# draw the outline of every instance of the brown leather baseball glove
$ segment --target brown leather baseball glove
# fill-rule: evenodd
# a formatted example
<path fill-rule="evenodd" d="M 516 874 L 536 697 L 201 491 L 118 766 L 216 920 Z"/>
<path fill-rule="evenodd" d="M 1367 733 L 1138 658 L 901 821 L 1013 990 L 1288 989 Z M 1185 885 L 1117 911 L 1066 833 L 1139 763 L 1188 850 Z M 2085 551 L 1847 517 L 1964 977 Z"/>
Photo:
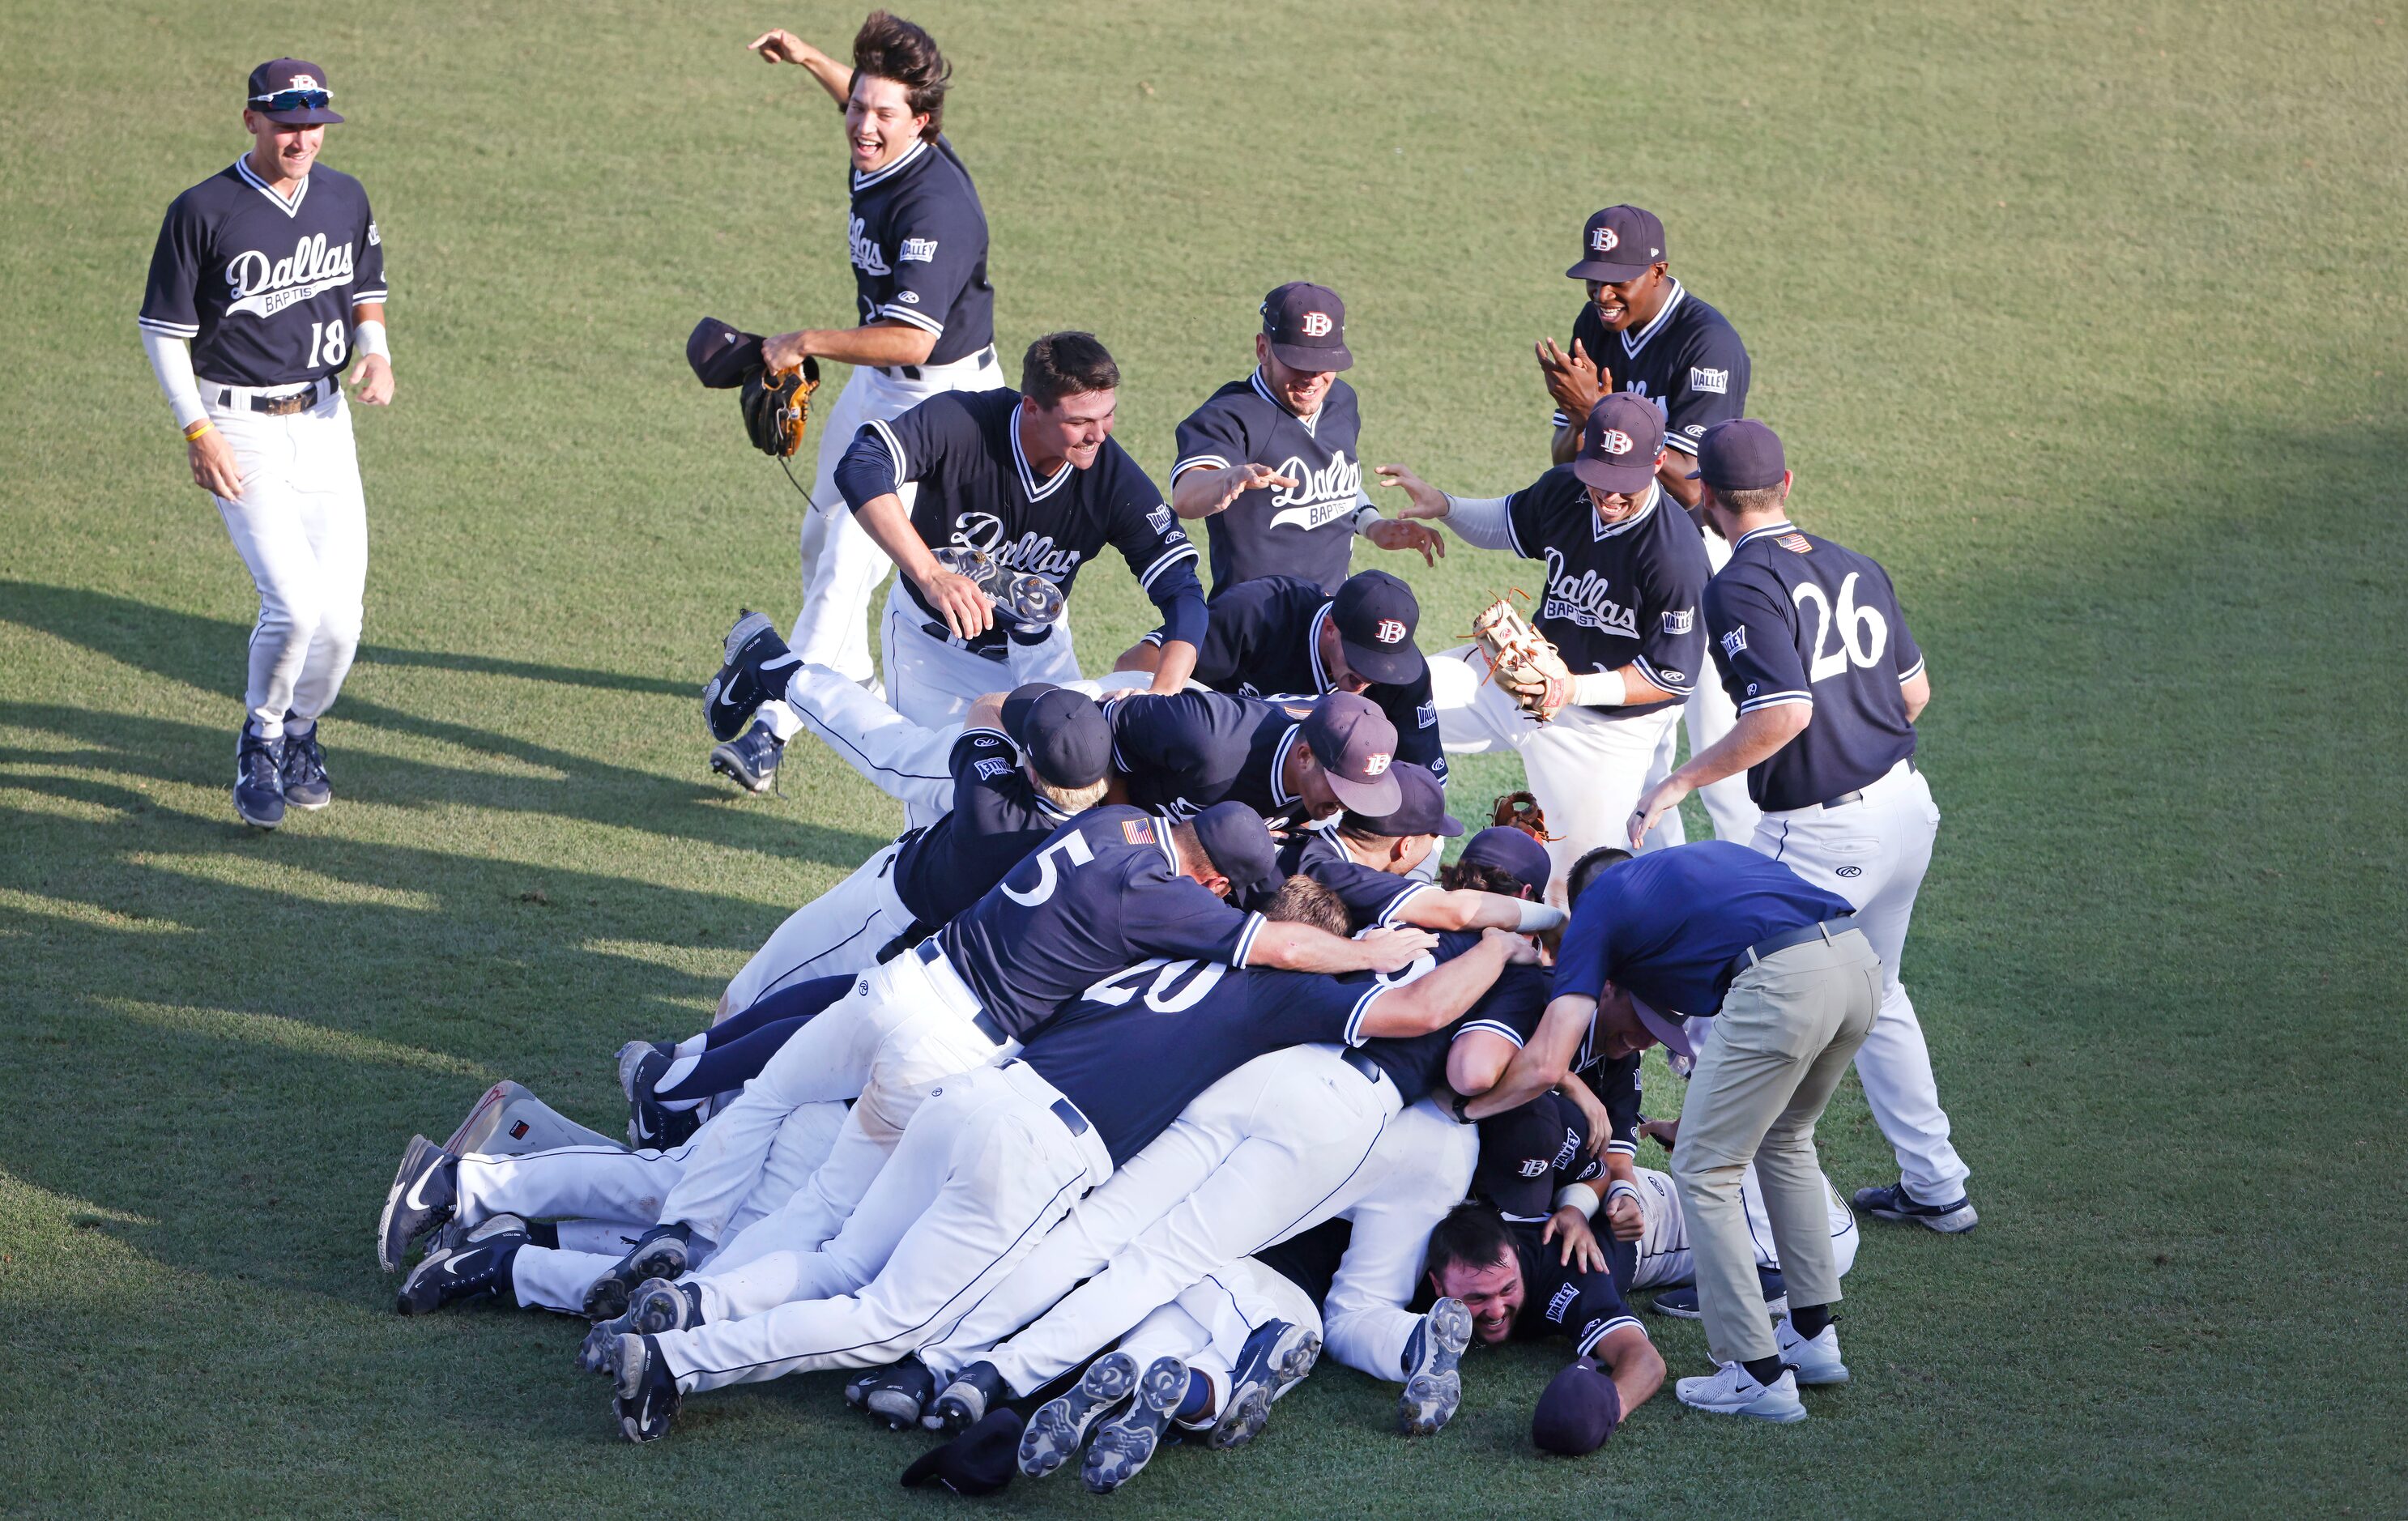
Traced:
<path fill-rule="evenodd" d="M 1508 598 L 1498 598 L 1474 617 L 1470 636 L 1487 656 L 1493 675 L 1516 703 L 1537 722 L 1545 723 L 1570 700 L 1570 675 L 1553 644 L 1535 629 Z"/>
<path fill-rule="evenodd" d="M 811 396 L 821 380 L 815 358 L 806 356 L 800 366 L 773 371 L 757 369 L 746 377 L 739 392 L 739 403 L 747 433 L 755 447 L 774 458 L 791 458 L 799 451 L 807 432 Z"/>

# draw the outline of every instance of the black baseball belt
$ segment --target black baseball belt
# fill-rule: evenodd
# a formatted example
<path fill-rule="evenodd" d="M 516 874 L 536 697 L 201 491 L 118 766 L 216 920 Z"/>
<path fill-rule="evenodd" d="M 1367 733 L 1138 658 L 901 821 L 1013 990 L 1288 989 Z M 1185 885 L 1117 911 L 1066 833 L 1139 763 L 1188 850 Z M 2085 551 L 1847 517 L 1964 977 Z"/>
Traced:
<path fill-rule="evenodd" d="M 1059 1119 L 1073 1137 L 1084 1136 L 1091 1127 L 1090 1123 L 1077 1106 L 1065 1097 L 1057 1097 L 1049 1107 L 1054 1114 Z M 1027 1065 L 1016 1058 L 1005 1064 L 1006 1068 Z"/>
<path fill-rule="evenodd" d="M 924 370 L 946 368 L 955 361 L 944 366 L 923 366 L 911 365 L 876 366 L 881 373 L 891 379 L 902 379 L 914 381 L 923 380 Z M 995 348 L 990 344 L 974 355 L 967 357 L 975 361 L 978 369 L 991 368 L 997 363 Z"/>
<path fill-rule="evenodd" d="M 1375 1086 L 1382 1080 L 1382 1069 L 1359 1048 L 1346 1047 L 1340 1051 L 1340 1059 Z"/>
<path fill-rule="evenodd" d="M 1012 1038 L 1001 1024 L 988 1012 L 981 1009 L 968 1022 L 995 1044 L 1000 1046 L 1009 1042 Z M 940 942 L 932 938 L 923 941 L 913 949 L 913 953 L 924 965 L 933 963 L 943 954 Z"/>
<path fill-rule="evenodd" d="M 1819 806 L 1829 809 L 1847 806 L 1863 802 L 1866 790 L 1859 788 L 1823 801 Z M 1914 757 L 1908 756 L 1904 762 L 1911 774 L 1918 769 Z"/>
<path fill-rule="evenodd" d="M 1781 932 L 1751 945 L 1735 956 L 1720 980 L 1725 987 L 1751 967 L 1782 951 L 1820 940 L 1827 940 L 1855 927 L 1855 914 L 1850 913 Z"/>
<path fill-rule="evenodd" d="M 295 415 L 310 410 L 329 394 L 333 381 L 322 379 L 309 383 L 300 391 L 283 396 L 249 395 L 240 403 L 252 412 L 271 416 Z M 218 405 L 229 408 L 236 406 L 236 393 L 239 388 L 217 385 Z"/>

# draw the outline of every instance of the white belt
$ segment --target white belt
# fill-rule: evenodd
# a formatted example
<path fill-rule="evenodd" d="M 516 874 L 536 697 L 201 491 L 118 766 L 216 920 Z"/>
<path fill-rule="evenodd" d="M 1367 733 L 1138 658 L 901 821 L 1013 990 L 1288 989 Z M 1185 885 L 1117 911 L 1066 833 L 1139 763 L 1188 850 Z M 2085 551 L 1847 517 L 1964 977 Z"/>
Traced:
<path fill-rule="evenodd" d="M 1028 1101 L 1050 1112 L 1067 1131 L 1082 1155 L 1090 1175 L 1090 1186 L 1099 1186 L 1111 1176 L 1113 1167 L 1110 1153 L 1095 1126 L 1068 1098 L 1025 1061 L 1014 1059 L 1001 1067 L 999 1075 Z"/>

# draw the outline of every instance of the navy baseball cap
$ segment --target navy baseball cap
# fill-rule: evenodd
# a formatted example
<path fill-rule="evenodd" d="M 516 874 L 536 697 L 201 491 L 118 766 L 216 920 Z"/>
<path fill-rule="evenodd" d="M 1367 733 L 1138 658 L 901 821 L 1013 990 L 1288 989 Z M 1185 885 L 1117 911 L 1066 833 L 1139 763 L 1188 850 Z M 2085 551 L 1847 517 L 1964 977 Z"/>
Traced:
<path fill-rule="evenodd" d="M 936 1484 L 964 1496 L 980 1496 L 998 1492 L 1008 1485 L 1017 1469 L 1017 1452 L 1025 1429 L 1022 1416 L 1007 1405 L 993 1412 L 951 1441 L 923 1455 L 903 1471 L 900 1484 L 909 1488 Z"/>
<path fill-rule="evenodd" d="M 313 64 L 291 58 L 280 58 L 257 65 L 248 79 L 246 107 L 281 125 L 337 124 L 345 119 L 327 108 L 332 98 L 324 71 Z"/>
<path fill-rule="evenodd" d="M 1104 777 L 1110 763 L 1112 743 L 1110 726 L 1100 708 L 1084 695 L 1044 682 L 1031 682 L 1014 690 L 1002 704 L 1003 727 L 1040 777 L 1055 786 L 1071 789 L 1087 787 Z"/>
<path fill-rule="evenodd" d="M 1584 426 L 1581 445 L 1573 462 L 1574 474 L 1584 484 L 1609 493 L 1634 494 L 1644 491 L 1656 478 L 1656 463 L 1664 447 L 1664 418 L 1652 401 L 1628 392 L 1615 392 L 1600 399 Z"/>
<path fill-rule="evenodd" d="M 1352 366 L 1353 358 L 1343 340 L 1344 309 L 1335 292 L 1320 285 L 1300 281 L 1284 284 L 1268 293 L 1262 305 L 1263 333 L 1268 338 L 1271 354 L 1285 366 L 1303 371 L 1342 371 Z"/>
<path fill-rule="evenodd" d="M 1301 734 L 1326 773 L 1331 791 L 1345 809 L 1369 816 L 1384 815 L 1396 809 L 1401 798 L 1401 785 L 1391 772 L 1398 743 L 1397 729 L 1378 706 L 1360 695 L 1332 692 L 1318 699 L 1301 725 Z"/>
<path fill-rule="evenodd" d="M 1695 1050 L 1683 1019 L 1668 1016 L 1656 1011 L 1635 994 L 1624 989 L 1641 1024 L 1670 1054 L 1694 1061 Z"/>
<path fill-rule="evenodd" d="M 1343 581 L 1333 601 L 1332 614 L 1348 667 L 1374 683 L 1396 684 L 1418 680 L 1426 667 L 1413 639 L 1418 620 L 1418 602 L 1408 584 L 1386 571 L 1365 570 Z"/>
<path fill-rule="evenodd" d="M 1632 279 L 1666 257 L 1664 230 L 1660 220 L 1649 211 L 1629 205 L 1616 205 L 1595 213 L 1584 224 L 1581 260 L 1566 271 L 1570 279 L 1616 282 Z"/>
<path fill-rule="evenodd" d="M 1753 490 L 1778 485 L 1786 472 L 1784 448 L 1778 436 L 1766 423 L 1751 418 L 1737 418 L 1713 424 L 1699 439 L 1697 457 L 1698 468 L 1688 476 L 1718 490 Z"/>
<path fill-rule="evenodd" d="M 687 340 L 686 352 L 691 366 L 705 388 L 728 389 L 741 385 L 749 372 L 763 366 L 761 336 L 745 333 L 717 318 L 706 317 L 699 322 Z"/>
<path fill-rule="evenodd" d="M 1595 1361 L 1584 1356 L 1555 1374 L 1540 1399 L 1533 1414 L 1531 1432 L 1534 1443 L 1544 1451 L 1567 1456 L 1583 1456 L 1602 1447 L 1621 1422 L 1622 1407 L 1617 1386 Z"/>
<path fill-rule="evenodd" d="M 1432 771 L 1413 762 L 1398 762 L 1390 771 L 1399 784 L 1400 799 L 1397 807 L 1383 815 L 1367 815 L 1350 810 L 1343 817 L 1344 825 L 1376 835 L 1399 839 L 1428 835 L 1451 839 L 1462 835 L 1463 825 L 1446 813 L 1443 787 Z"/>
<path fill-rule="evenodd" d="M 1461 865 L 1496 867 L 1532 890 L 1533 897 L 1542 897 L 1552 873 L 1551 860 L 1542 845 L 1522 829 L 1510 826 L 1495 826 L 1482 830 L 1469 840 L 1457 859 Z"/>
<path fill-rule="evenodd" d="M 1221 802 L 1198 814 L 1194 821 L 1197 836 L 1215 870 L 1229 881 L 1228 902 L 1251 912 L 1266 906 L 1286 880 L 1277 866 L 1276 848 L 1264 819 L 1247 805 L 1233 800 Z"/>

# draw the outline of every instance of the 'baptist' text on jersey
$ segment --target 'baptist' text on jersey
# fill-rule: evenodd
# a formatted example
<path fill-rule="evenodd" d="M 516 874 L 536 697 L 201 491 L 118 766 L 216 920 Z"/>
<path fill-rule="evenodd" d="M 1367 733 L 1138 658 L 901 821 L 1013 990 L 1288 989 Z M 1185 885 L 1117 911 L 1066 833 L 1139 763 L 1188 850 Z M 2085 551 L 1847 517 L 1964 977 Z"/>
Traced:
<path fill-rule="evenodd" d="M 1226 509 L 1206 519 L 1214 596 L 1238 584 L 1268 575 L 1300 577 L 1333 594 L 1349 572 L 1355 510 L 1369 503 L 1362 488 L 1357 403 L 1354 390 L 1342 380 L 1333 380 L 1313 418 L 1298 418 L 1269 390 L 1258 369 L 1245 380 L 1223 385 L 1178 426 L 1172 483 L 1188 470 L 1259 463 L 1297 482 L 1292 487 L 1260 487 L 1240 494 Z"/>
<path fill-rule="evenodd" d="M 1601 523 L 1570 464 L 1552 468 L 1508 501 L 1508 522 L 1514 552 L 1546 565 L 1544 588 L 1531 622 L 1555 646 L 1571 672 L 1610 671 L 1636 662 L 1642 676 L 1675 698 L 1596 710 L 1616 719 L 1657 710 L 1691 692 L 1704 657 L 1697 610 L 1710 571 L 1702 537 L 1683 510 L 1653 484 L 1647 500 L 1631 517 L 1610 526 Z"/>

